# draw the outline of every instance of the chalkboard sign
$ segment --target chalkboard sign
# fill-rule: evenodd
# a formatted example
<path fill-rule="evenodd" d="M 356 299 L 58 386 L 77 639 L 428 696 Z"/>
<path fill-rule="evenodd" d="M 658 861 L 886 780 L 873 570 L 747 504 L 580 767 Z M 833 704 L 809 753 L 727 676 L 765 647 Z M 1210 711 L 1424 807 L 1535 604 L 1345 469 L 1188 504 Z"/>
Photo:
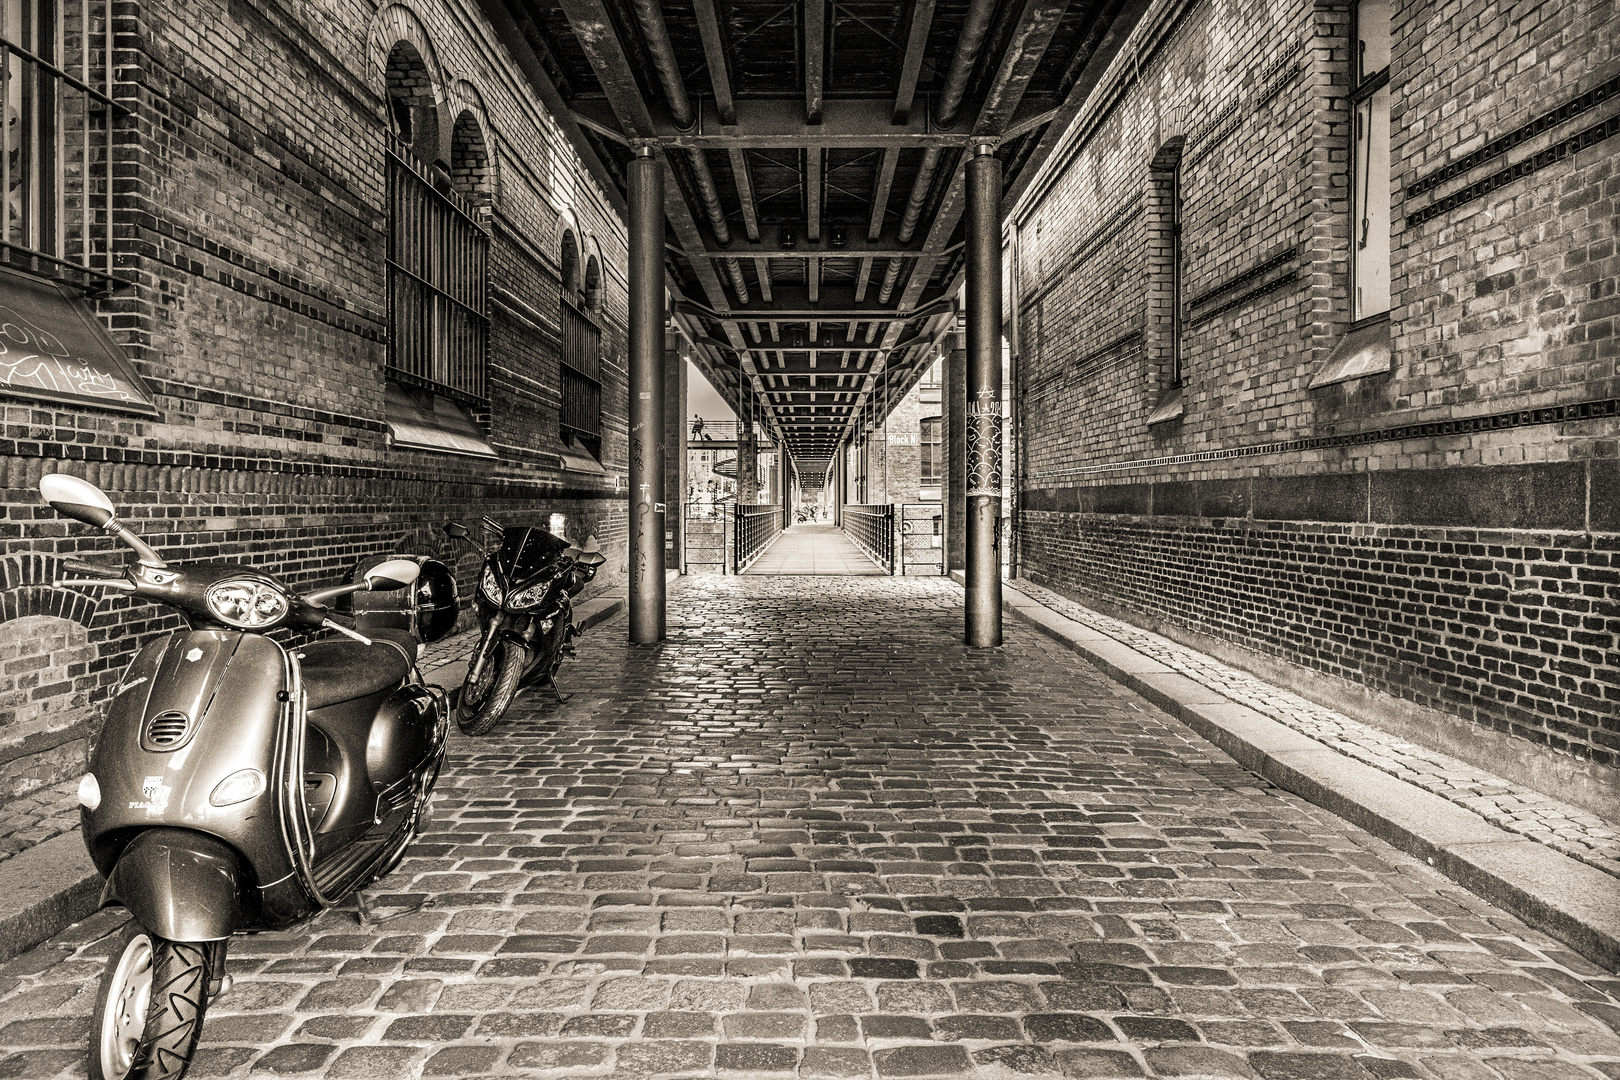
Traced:
<path fill-rule="evenodd" d="M 11 395 L 157 415 L 152 396 L 117 343 L 108 334 L 85 301 L 64 285 L 31 277 L 0 267 L 0 394 Z"/>

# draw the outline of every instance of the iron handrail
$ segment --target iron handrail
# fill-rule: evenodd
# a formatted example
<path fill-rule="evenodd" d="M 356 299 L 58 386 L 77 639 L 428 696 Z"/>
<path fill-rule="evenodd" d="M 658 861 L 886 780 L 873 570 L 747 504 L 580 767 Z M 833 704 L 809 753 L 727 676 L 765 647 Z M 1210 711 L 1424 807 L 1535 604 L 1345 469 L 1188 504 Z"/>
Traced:
<path fill-rule="evenodd" d="M 735 549 L 734 572 L 740 574 L 747 569 L 782 531 L 781 516 L 781 507 L 773 504 L 734 504 L 734 535 Z"/>
<path fill-rule="evenodd" d="M 895 548 L 894 503 L 870 505 L 845 505 L 841 512 L 842 529 L 847 536 L 890 574 L 895 574 Z"/>

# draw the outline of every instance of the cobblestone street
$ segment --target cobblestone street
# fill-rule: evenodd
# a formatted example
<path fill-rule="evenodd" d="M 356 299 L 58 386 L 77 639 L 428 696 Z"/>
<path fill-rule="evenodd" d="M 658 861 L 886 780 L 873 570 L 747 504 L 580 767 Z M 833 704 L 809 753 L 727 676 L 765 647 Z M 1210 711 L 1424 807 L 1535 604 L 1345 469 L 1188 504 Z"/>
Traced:
<path fill-rule="evenodd" d="M 591 631 L 559 675 L 567 702 L 531 690 L 488 737 L 454 737 L 430 826 L 405 862 L 371 894 L 376 925 L 362 929 L 353 910 L 331 912 L 300 932 L 237 938 L 228 965 L 236 985 L 211 1011 L 193 1076 L 448 1077 L 1258 1077 L 1267 1080 L 1555 1080 L 1620 1076 L 1620 980 L 1368 834 L 1246 772 L 1183 725 L 1100 675 L 1071 651 L 1009 618 L 1003 650 L 962 647 L 962 589 L 941 578 L 688 578 L 670 592 L 668 642 L 651 649 L 628 646 L 622 616 Z M 105 912 L 0 967 L 0 1078 L 82 1077 L 96 976 L 121 915 Z"/>

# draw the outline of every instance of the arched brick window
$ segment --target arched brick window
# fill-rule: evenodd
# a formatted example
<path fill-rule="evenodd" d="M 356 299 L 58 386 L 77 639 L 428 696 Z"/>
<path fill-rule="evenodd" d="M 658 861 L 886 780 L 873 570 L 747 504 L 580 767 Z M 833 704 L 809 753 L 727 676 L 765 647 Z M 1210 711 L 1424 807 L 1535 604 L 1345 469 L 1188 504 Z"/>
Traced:
<path fill-rule="evenodd" d="M 393 140 L 387 152 L 388 222 L 388 374 L 394 381 L 419 393 L 436 393 L 470 405 L 485 402 L 489 334 L 487 309 L 488 237 L 480 224 L 477 203 L 487 198 L 490 181 L 489 156 L 481 129 L 467 112 L 451 127 L 449 172 L 442 160 L 437 98 L 428 68 L 414 44 L 401 39 L 389 50 L 385 78 Z"/>
<path fill-rule="evenodd" d="M 586 310 L 584 295 L 589 272 L 582 273 L 580 245 L 572 230 L 566 230 L 562 238 L 559 255 L 561 283 L 558 321 L 562 329 L 560 431 L 565 442 L 582 447 L 599 459 L 601 454 L 601 405 L 602 393 L 600 363 L 601 331 Z"/>

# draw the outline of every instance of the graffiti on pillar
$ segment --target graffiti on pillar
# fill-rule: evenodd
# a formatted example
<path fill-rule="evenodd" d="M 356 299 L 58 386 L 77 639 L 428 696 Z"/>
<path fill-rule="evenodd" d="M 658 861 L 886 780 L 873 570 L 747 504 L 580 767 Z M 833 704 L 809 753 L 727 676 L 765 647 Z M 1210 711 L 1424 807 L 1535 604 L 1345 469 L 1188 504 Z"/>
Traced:
<path fill-rule="evenodd" d="M 647 578 L 648 570 L 648 559 L 645 551 L 638 551 L 636 556 L 637 564 L 636 576 L 638 581 L 642 581 Z"/>
<path fill-rule="evenodd" d="M 993 398 L 989 388 L 978 392 L 977 400 L 967 403 L 966 446 L 967 496 L 985 495 L 1000 496 L 1002 485 L 1001 467 L 1003 418 L 1000 399 Z"/>
<path fill-rule="evenodd" d="M 642 443 L 640 437 L 632 438 L 632 460 L 634 468 L 639 472 L 643 465 L 643 456 Z"/>

